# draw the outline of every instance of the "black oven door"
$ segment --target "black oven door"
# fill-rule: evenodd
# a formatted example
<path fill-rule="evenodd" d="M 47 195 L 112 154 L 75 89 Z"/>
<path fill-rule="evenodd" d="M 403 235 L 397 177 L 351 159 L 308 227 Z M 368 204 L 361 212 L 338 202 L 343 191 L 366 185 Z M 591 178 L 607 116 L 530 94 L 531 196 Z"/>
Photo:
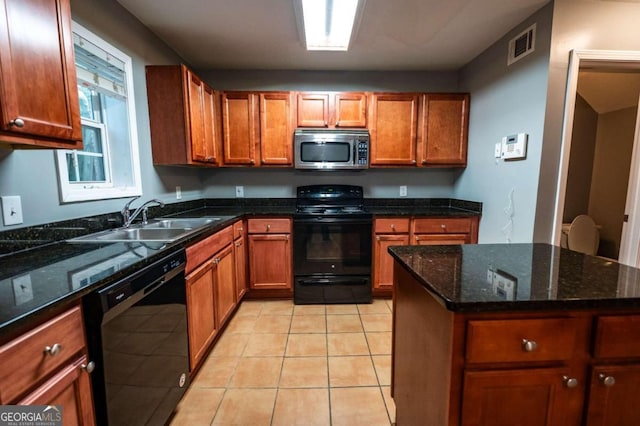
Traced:
<path fill-rule="evenodd" d="M 316 216 L 307 218 L 294 218 L 294 276 L 337 276 L 352 275 L 369 276 L 371 272 L 372 238 L 372 218 L 353 218 Z"/>

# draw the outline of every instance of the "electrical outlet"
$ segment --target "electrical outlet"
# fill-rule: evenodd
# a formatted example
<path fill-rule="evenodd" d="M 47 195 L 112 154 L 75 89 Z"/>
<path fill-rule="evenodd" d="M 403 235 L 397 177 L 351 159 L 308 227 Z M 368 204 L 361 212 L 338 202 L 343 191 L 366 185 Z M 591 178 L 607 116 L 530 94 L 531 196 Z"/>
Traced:
<path fill-rule="evenodd" d="M 236 186 L 235 189 L 236 197 L 239 198 L 243 198 L 244 196 L 244 187 L 242 186 Z"/>
<path fill-rule="evenodd" d="M 501 158 L 502 152 L 501 154 L 502 148 L 502 144 L 503 143 L 499 142 L 495 144 L 494 151 L 494 157 L 497 158 Z"/>
<path fill-rule="evenodd" d="M 20 196 L 1 196 L 2 206 L 4 226 L 20 224 L 23 223 L 23 216 Z"/>
<path fill-rule="evenodd" d="M 175 191 L 176 199 L 179 200 L 182 198 L 181 187 L 182 186 L 176 186 Z"/>
<path fill-rule="evenodd" d="M 407 186 L 405 185 L 403 185 L 399 187 L 399 195 L 402 197 L 406 197 L 407 195 Z"/>

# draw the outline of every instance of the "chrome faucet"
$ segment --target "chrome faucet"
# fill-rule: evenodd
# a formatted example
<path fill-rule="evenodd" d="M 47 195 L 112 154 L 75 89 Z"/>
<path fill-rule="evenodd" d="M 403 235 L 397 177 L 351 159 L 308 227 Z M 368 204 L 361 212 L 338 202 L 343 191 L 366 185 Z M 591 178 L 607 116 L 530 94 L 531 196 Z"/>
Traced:
<path fill-rule="evenodd" d="M 130 207 L 131 203 L 141 197 L 137 196 L 127 202 L 121 211 L 123 218 L 123 227 L 128 228 L 132 222 L 142 211 L 143 219 L 142 223 L 145 224 L 147 223 L 147 210 L 150 204 L 155 203 L 161 207 L 164 207 L 164 203 L 157 199 L 152 199 L 144 203 L 133 212 L 133 214 L 130 214 Z"/>

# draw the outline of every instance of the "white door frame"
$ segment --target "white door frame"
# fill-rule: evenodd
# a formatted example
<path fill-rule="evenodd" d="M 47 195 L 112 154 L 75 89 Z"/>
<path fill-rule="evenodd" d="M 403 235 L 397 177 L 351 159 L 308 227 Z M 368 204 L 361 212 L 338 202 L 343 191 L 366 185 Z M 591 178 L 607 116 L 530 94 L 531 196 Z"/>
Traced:
<path fill-rule="evenodd" d="M 567 179 L 570 154 L 577 88 L 580 66 L 586 63 L 597 67 L 599 63 L 603 65 L 626 64 L 632 69 L 640 69 L 640 51 L 589 50 L 585 49 L 571 50 L 569 63 L 563 122 L 563 131 L 561 147 L 559 176 L 556 191 L 555 217 L 552 235 L 554 245 L 560 245 Z M 640 185 L 636 184 L 640 176 L 640 153 L 637 152 L 639 144 L 634 144 L 634 148 L 629 179 L 630 183 L 627 198 L 627 208 L 625 212 L 637 210 L 628 208 L 631 206 L 640 207 Z M 620 262 L 635 265 L 638 254 L 638 245 L 625 244 L 624 262 L 621 255 Z M 640 217 L 631 214 L 629 221 L 626 225 L 630 235 L 640 235 Z M 639 131 L 636 127 L 636 139 Z M 622 245 L 621 246 L 621 254 L 623 254 Z M 623 226 L 623 238 L 625 230 Z"/>
<path fill-rule="evenodd" d="M 625 214 L 628 215 L 628 221 L 623 223 L 622 234 L 619 257 L 618 262 L 632 266 L 640 266 L 639 258 L 640 224 L 640 215 L 635 213 L 640 211 L 640 185 L 639 181 L 640 177 L 640 145 L 639 141 L 640 135 L 640 96 L 639 98 L 638 109 L 636 119 L 633 146 L 625 208 Z"/>

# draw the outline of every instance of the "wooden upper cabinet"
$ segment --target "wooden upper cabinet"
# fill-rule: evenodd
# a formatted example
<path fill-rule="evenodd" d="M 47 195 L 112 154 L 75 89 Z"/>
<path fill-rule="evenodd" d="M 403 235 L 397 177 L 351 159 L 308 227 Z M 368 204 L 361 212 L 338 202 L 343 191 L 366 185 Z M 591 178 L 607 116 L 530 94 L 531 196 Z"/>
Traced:
<path fill-rule="evenodd" d="M 218 95 L 185 65 L 173 66 L 146 66 L 147 91 L 154 165 L 192 165 L 211 166 L 220 165 L 220 151 L 221 127 Z"/>
<path fill-rule="evenodd" d="M 252 166 L 256 164 L 256 146 L 258 143 L 258 115 L 257 94 L 249 92 L 223 92 L 222 97 L 223 137 L 223 152 L 224 158 L 223 163 L 226 165 L 237 165 Z"/>
<path fill-rule="evenodd" d="M 469 94 L 427 94 L 422 97 L 421 129 L 421 138 L 420 161 L 421 165 L 444 166 L 466 166 L 467 159 L 469 100 Z"/>
<path fill-rule="evenodd" d="M 416 93 L 372 93 L 370 99 L 368 113 L 369 117 L 368 122 L 370 133 L 370 166 L 381 166 L 416 165 L 416 153 L 417 131 L 419 101 L 420 95 Z"/>
<path fill-rule="evenodd" d="M 292 102 L 292 95 L 288 92 L 271 92 L 259 94 L 260 109 L 260 151 L 261 165 L 268 166 L 291 166 L 293 163 L 293 125 Z"/>
<path fill-rule="evenodd" d="M 329 105 L 330 95 L 327 93 L 297 93 L 297 127 L 329 127 L 329 122 L 330 118 L 329 113 Z"/>
<path fill-rule="evenodd" d="M 82 148 L 82 132 L 80 118 L 77 82 L 74 59 L 73 42 L 69 0 L 3 0 L 0 9 L 0 72 L 0 107 L 2 118 L 0 125 L 0 143 L 5 144 L 36 146 L 56 148 Z"/>
<path fill-rule="evenodd" d="M 328 93 L 312 92 L 302 92 L 297 94 L 297 127 L 304 127 L 349 128 L 365 128 L 367 125 L 367 97 L 365 93 L 361 92 L 332 92 Z"/>

